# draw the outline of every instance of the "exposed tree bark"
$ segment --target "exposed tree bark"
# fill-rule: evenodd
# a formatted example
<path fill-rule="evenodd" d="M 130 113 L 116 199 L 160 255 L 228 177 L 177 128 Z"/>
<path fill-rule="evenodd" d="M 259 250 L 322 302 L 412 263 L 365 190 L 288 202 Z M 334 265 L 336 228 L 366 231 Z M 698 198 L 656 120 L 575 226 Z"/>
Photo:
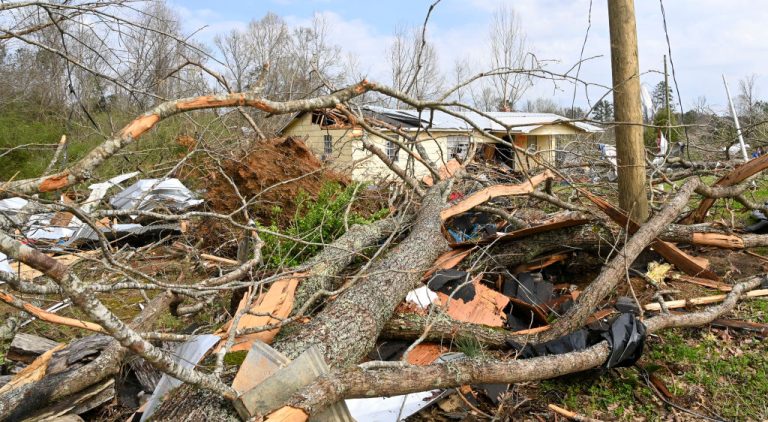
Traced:
<path fill-rule="evenodd" d="M 275 344 L 276 349 L 293 359 L 313 344 L 317 346 L 330 366 L 342 366 L 357 363 L 375 344 L 376 339 L 396 307 L 410 290 L 417 287 L 423 273 L 432 265 L 439 254 L 447 250 L 448 246 L 440 230 L 439 213 L 445 200 L 442 190 L 446 185 L 442 183 L 430 189 L 424 199 L 413 227 L 408 237 L 399 245 L 391 250 L 351 287 L 330 304 L 309 323 L 303 326 L 292 335 Z"/>
<path fill-rule="evenodd" d="M 629 240 L 614 258 L 603 268 L 598 276 L 579 296 L 575 305 L 551 325 L 551 329 L 536 335 L 536 342 L 548 341 L 566 334 L 583 325 L 586 320 L 593 312 L 599 301 L 607 295 L 623 280 L 628 267 L 637 257 L 671 221 L 675 218 L 684 207 L 699 182 L 694 179 L 685 183 L 674 198 L 667 205 L 662 211 L 641 227 Z"/>
<path fill-rule="evenodd" d="M 527 359 L 489 362 L 481 359 L 471 359 L 421 366 L 390 367 L 371 369 L 356 367 L 342 369 L 322 377 L 293 397 L 286 405 L 302 410 L 308 415 L 316 413 L 329 404 L 345 398 L 373 397 L 397 395 L 429 390 L 435 388 L 449 388 L 467 384 L 490 383 L 516 383 L 546 379 L 582 371 L 600 366 L 608 359 L 610 349 L 605 341 L 583 350 L 569 353 Z M 656 332 L 664 328 L 689 326 L 706 324 L 734 308 L 743 293 L 761 284 L 765 277 L 755 277 L 737 285 L 722 304 L 694 314 L 678 315 L 667 314 L 648 319 L 645 323 L 649 333 Z"/>

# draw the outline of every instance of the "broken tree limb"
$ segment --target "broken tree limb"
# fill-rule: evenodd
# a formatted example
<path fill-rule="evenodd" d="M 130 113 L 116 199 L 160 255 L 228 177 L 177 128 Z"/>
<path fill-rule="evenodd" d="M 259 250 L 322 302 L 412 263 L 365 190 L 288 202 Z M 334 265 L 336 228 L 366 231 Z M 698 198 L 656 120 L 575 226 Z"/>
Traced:
<path fill-rule="evenodd" d="M 44 310 L 27 302 L 21 300 L 7 293 L 0 292 L 0 300 L 13 306 L 21 310 L 28 312 L 43 321 L 87 330 L 99 333 L 107 332 L 98 324 L 90 322 L 62 316 Z"/>
<path fill-rule="evenodd" d="M 409 235 L 398 245 L 373 264 L 365 274 L 359 276 L 355 284 L 345 291 L 307 324 L 299 325 L 283 338 L 279 338 L 272 347 L 290 358 L 294 358 L 313 344 L 319 347 L 330 367 L 335 367 L 355 364 L 374 346 L 377 337 L 396 307 L 410 290 L 418 286 L 423 274 L 448 247 L 447 243 L 440 230 L 441 223 L 439 214 L 445 202 L 445 183 L 439 183 L 428 190 L 422 202 Z M 240 420 L 231 403 L 217 395 L 187 386 L 183 386 L 175 391 L 157 410 L 153 417 L 159 420 L 174 420 L 197 421 L 218 420 L 235 421 Z"/>
<path fill-rule="evenodd" d="M 587 286 L 579 296 L 575 305 L 551 325 L 551 329 L 538 334 L 535 342 L 540 342 L 552 340 L 581 327 L 597 306 L 621 281 L 625 279 L 626 269 L 639 255 L 680 212 L 687 204 L 688 200 L 699 182 L 693 180 L 685 183 L 680 189 L 677 195 L 669 201 L 665 208 L 637 230 L 613 259 L 603 267 L 597 278 Z"/>
<path fill-rule="evenodd" d="M 396 307 L 409 291 L 417 286 L 423 274 L 441 253 L 448 249 L 447 243 L 440 231 L 439 211 L 444 203 L 443 184 L 438 184 L 431 188 L 423 200 L 415 222 L 408 237 L 369 269 L 368 274 L 362 277 L 309 323 L 301 327 L 290 337 L 276 343 L 275 348 L 292 359 L 312 345 L 318 346 L 330 366 L 341 366 L 355 363 L 372 348 L 378 335 Z"/>
<path fill-rule="evenodd" d="M 762 246 L 768 246 L 768 235 L 755 234 L 749 233 L 737 233 L 721 229 L 708 224 L 685 225 L 681 224 L 670 224 L 658 238 L 670 242 L 685 243 L 702 246 L 712 246 L 729 249 L 743 249 Z"/>
<path fill-rule="evenodd" d="M 131 144 L 161 121 L 176 114 L 196 110 L 229 107 L 252 107 L 273 114 L 283 114 L 298 111 L 332 107 L 373 89 L 375 85 L 365 80 L 328 95 L 312 98 L 279 102 L 268 100 L 252 92 L 202 96 L 179 99 L 162 103 L 138 117 L 127 125 L 115 136 L 90 151 L 79 161 L 70 167 L 54 175 L 8 182 L 0 195 L 12 192 L 27 194 L 52 191 L 72 186 L 91 177 L 94 170 L 120 150 Z"/>
<path fill-rule="evenodd" d="M 378 397 L 405 394 L 440 388 L 451 388 L 466 384 L 497 383 L 516 383 L 546 379 L 582 371 L 600 366 L 606 361 L 611 350 L 605 341 L 582 350 L 563 354 L 514 360 L 494 361 L 471 359 L 422 366 L 386 367 L 371 369 L 356 367 L 340 369 L 326 376 L 321 377 L 289 400 L 286 405 L 294 409 L 300 409 L 307 415 L 315 414 L 329 404 L 345 398 Z M 719 316 L 733 309 L 743 293 L 759 285 L 764 280 L 761 276 L 746 282 L 738 284 L 723 303 L 700 312 L 686 315 L 662 315 L 648 319 L 644 322 L 650 334 L 666 328 L 708 324 Z M 272 419 L 273 414 L 267 415 L 267 421 L 280 419 Z"/>
<path fill-rule="evenodd" d="M 549 170 L 547 170 L 542 173 L 532 177 L 521 184 L 515 185 L 498 185 L 489 187 L 476 192 L 457 203 L 447 208 L 440 213 L 440 218 L 444 221 L 453 216 L 463 213 L 496 197 L 526 194 L 532 192 L 538 185 L 546 180 L 554 177 L 554 173 Z"/>
<path fill-rule="evenodd" d="M 658 239 L 653 239 L 650 244 L 656 252 L 663 256 L 666 260 L 692 276 L 708 278 L 714 280 L 720 280 L 720 277 L 700 264 L 700 263 L 672 244 Z M 609 216 L 613 220 L 622 227 L 626 227 L 630 233 L 634 233 L 639 230 L 640 226 L 636 223 L 628 218 L 626 214 L 606 201 L 584 190 L 580 190 L 583 194 Z M 699 186 L 700 182 L 691 179 L 685 186 L 692 186 L 691 191 Z M 689 198 L 691 193 L 686 193 Z M 677 214 L 682 210 L 678 209 Z"/>
<path fill-rule="evenodd" d="M 716 295 L 669 301 L 663 302 L 663 307 L 670 309 L 677 308 L 682 308 L 690 306 L 697 306 L 707 304 L 711 304 L 720 302 L 726 299 L 728 295 L 722 294 L 720 295 Z M 768 289 L 761 289 L 759 290 L 753 290 L 746 293 L 743 297 L 751 298 L 768 296 Z M 644 304 L 644 309 L 650 311 L 659 311 L 663 308 L 661 303 L 650 303 L 645 305 Z"/>
<path fill-rule="evenodd" d="M 768 168 L 768 155 L 765 155 L 749 161 L 738 166 L 732 171 L 717 181 L 712 187 L 728 187 L 736 185 L 756 174 Z M 698 208 L 691 213 L 680 222 L 686 224 L 701 223 L 706 216 L 709 210 L 714 203 L 716 199 L 708 197 L 701 201 Z"/>
<path fill-rule="evenodd" d="M 42 272 L 56 282 L 61 288 L 63 293 L 77 306 L 85 312 L 122 345 L 143 358 L 148 362 L 163 372 L 169 374 L 182 381 L 216 391 L 226 397 L 234 397 L 236 393 L 228 386 L 222 383 L 218 377 L 196 371 L 181 365 L 171 358 L 169 354 L 161 350 L 146 340 L 137 332 L 114 315 L 79 279 L 68 267 L 48 256 L 15 240 L 0 231 L 0 250 L 11 258 L 25 263 Z"/>

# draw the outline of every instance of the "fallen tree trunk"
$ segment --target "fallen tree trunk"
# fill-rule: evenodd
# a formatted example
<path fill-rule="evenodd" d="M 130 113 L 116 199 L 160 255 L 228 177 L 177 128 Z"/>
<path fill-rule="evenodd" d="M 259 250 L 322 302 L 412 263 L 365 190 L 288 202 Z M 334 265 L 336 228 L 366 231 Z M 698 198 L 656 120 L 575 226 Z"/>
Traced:
<path fill-rule="evenodd" d="M 424 198 L 410 233 L 406 239 L 387 253 L 351 286 L 306 325 L 296 327 L 289 335 L 273 344 L 274 348 L 290 358 L 294 358 L 312 345 L 318 347 L 328 364 L 333 367 L 345 367 L 359 362 L 373 347 L 386 322 L 407 293 L 419 284 L 423 274 L 434 262 L 440 254 L 448 249 L 448 245 L 440 230 L 440 212 L 445 202 L 444 183 L 440 183 L 430 189 Z M 204 421 L 211 420 L 240 420 L 230 402 L 214 394 L 193 389 L 189 386 L 183 386 L 163 403 L 152 417 L 156 420 Z"/>
<path fill-rule="evenodd" d="M 397 218 L 389 217 L 370 224 L 353 226 L 342 236 L 327 246 L 317 255 L 310 260 L 307 265 L 310 269 L 309 276 L 300 282 L 295 296 L 294 311 L 301 309 L 316 293 L 322 290 L 333 290 L 334 280 L 342 270 L 346 267 L 367 248 L 384 238 L 400 227 L 408 218 L 401 220 Z"/>
<path fill-rule="evenodd" d="M 679 213 L 686 205 L 691 195 L 700 182 L 692 180 L 685 183 L 674 198 L 670 200 L 666 207 L 646 223 L 641 226 L 612 260 L 603 268 L 598 276 L 579 296 L 575 305 L 551 325 L 551 329 L 535 335 L 532 342 L 537 343 L 552 340 L 566 334 L 583 325 L 600 301 L 608 295 L 624 279 L 628 267 L 638 256 Z"/>

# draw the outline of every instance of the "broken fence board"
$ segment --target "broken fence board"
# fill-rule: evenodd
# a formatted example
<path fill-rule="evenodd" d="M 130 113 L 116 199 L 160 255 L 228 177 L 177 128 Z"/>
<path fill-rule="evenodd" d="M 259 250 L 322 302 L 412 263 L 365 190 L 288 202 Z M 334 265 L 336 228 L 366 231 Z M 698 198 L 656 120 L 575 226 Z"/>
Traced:
<path fill-rule="evenodd" d="M 440 217 L 443 222 L 449 218 L 467 211 L 496 197 L 526 194 L 532 192 L 540 183 L 555 176 L 549 169 L 542 173 L 532 177 L 528 180 L 518 185 L 497 185 L 486 188 L 474 193 L 457 203 L 441 211 Z"/>

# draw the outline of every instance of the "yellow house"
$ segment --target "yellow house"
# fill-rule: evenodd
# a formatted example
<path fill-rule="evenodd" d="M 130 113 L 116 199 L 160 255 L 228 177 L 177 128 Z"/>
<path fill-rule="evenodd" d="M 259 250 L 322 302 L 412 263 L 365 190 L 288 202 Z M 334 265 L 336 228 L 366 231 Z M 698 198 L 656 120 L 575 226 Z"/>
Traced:
<path fill-rule="evenodd" d="M 577 135 L 601 132 L 601 128 L 581 122 L 574 122 L 564 117 L 549 113 L 492 112 L 482 115 L 471 112 L 457 112 L 455 116 L 444 112 L 428 110 L 424 111 L 391 109 L 380 107 L 368 106 L 363 109 L 363 113 L 372 126 L 387 136 L 405 141 L 392 130 L 396 128 L 414 137 L 427 153 L 427 160 L 440 165 L 455 157 L 463 159 L 471 143 L 477 143 L 476 159 L 494 161 L 513 170 L 536 167 L 536 160 L 514 154 L 511 147 L 497 141 L 494 137 L 507 141 L 525 149 L 539 160 L 556 164 L 561 157 L 566 143 Z M 335 169 L 350 174 L 355 181 L 376 180 L 393 176 L 392 171 L 377 157 L 364 148 L 362 139 L 366 139 L 387 153 L 389 158 L 418 178 L 429 173 L 425 167 L 396 145 L 373 133 L 368 133 L 358 126 L 351 125 L 345 117 L 335 109 L 299 113 L 280 131 L 281 135 L 303 138 L 310 149 Z M 415 149 L 413 143 L 403 142 Z"/>

